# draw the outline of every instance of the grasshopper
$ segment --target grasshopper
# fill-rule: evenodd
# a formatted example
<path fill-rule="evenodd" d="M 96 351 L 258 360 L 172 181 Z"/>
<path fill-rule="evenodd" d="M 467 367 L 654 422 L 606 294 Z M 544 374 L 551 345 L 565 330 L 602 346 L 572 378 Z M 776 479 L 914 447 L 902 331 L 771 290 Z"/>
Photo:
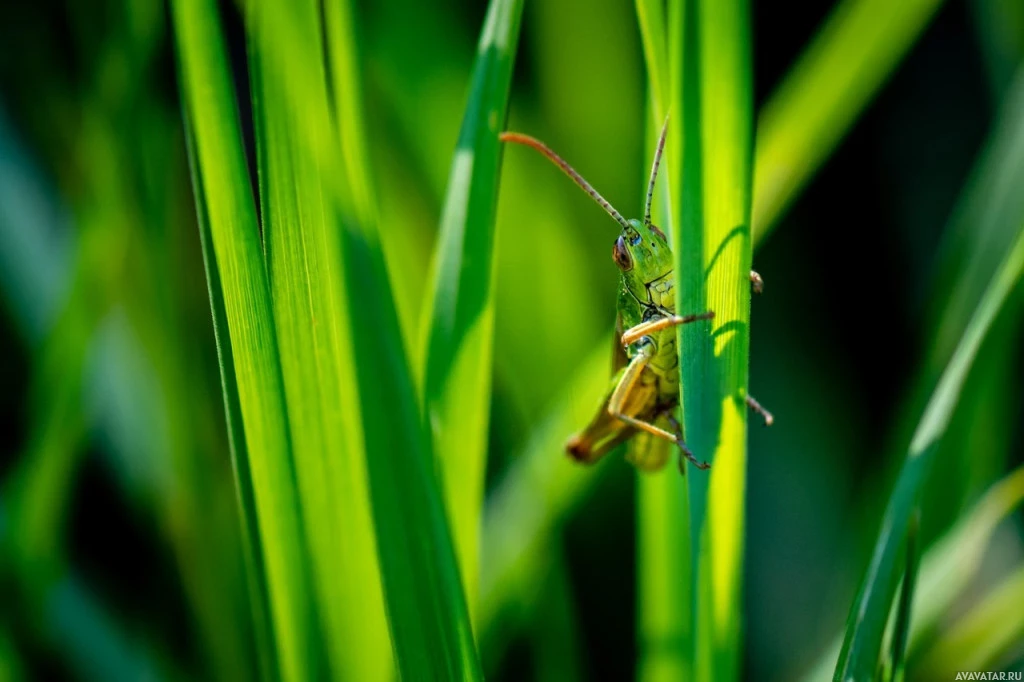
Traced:
<path fill-rule="evenodd" d="M 668 450 L 662 444 L 675 444 L 680 451 L 679 468 L 685 472 L 684 457 L 700 469 L 707 469 L 709 464 L 698 459 L 684 443 L 681 423 L 673 416 L 679 403 L 679 357 L 674 326 L 713 319 L 714 311 L 708 311 L 680 316 L 676 314 L 672 255 L 666 236 L 651 220 L 652 199 L 667 132 L 667 119 L 657 143 L 647 190 L 643 220 L 626 219 L 571 166 L 542 142 L 527 135 L 513 132 L 502 133 L 499 140 L 531 147 L 552 161 L 605 210 L 623 228 L 613 246 L 612 257 L 621 274 L 618 294 L 614 371 L 609 391 L 596 415 L 584 429 L 570 438 L 566 446 L 568 454 L 582 463 L 593 463 L 619 444 L 635 438 L 627 457 L 640 470 L 655 471 L 663 467 L 668 458 Z M 746 395 L 747 405 L 763 417 L 766 425 L 771 425 L 774 417 L 751 396 Z M 763 280 L 752 270 L 749 276 L 755 293 L 763 289 Z"/>

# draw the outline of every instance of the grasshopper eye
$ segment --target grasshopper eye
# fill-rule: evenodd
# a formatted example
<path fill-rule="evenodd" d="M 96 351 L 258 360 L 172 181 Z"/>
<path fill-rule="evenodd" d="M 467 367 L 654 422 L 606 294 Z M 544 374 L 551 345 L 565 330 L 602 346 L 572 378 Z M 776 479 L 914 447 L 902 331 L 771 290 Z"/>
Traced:
<path fill-rule="evenodd" d="M 613 250 L 613 259 L 616 265 L 624 272 L 631 270 L 633 266 L 632 258 L 625 244 L 623 236 L 619 236 L 614 245 Z"/>

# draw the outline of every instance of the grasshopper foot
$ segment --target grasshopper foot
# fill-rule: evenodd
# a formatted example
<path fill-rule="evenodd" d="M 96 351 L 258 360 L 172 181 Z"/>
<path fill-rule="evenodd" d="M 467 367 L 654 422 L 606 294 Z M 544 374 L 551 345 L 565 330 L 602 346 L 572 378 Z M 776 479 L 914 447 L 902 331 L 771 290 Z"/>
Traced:
<path fill-rule="evenodd" d="M 677 436 L 676 441 L 676 445 L 679 447 L 681 456 L 678 461 L 680 472 L 685 474 L 685 462 L 687 460 L 699 469 L 706 470 L 710 468 L 710 463 L 698 460 L 685 444 Z"/>
<path fill-rule="evenodd" d="M 751 410 L 758 414 L 763 418 L 765 426 L 771 426 L 774 422 L 774 416 L 767 410 L 752 396 L 748 394 L 745 399 L 746 403 Z"/>
<path fill-rule="evenodd" d="M 763 292 L 764 284 L 763 280 L 759 273 L 753 270 L 751 270 L 749 275 L 752 286 L 753 292 L 759 294 Z"/>

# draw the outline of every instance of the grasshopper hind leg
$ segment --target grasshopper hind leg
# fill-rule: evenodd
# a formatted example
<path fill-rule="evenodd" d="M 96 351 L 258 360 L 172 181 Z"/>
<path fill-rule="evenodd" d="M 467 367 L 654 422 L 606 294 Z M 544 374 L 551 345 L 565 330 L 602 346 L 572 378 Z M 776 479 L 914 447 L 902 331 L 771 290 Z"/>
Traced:
<path fill-rule="evenodd" d="M 685 474 L 685 470 L 684 457 L 692 463 L 699 469 L 705 470 L 711 467 L 709 463 L 698 460 L 684 443 L 681 423 L 673 416 L 667 413 L 666 418 L 671 427 L 676 439 L 676 445 L 680 448 L 681 456 L 678 462 L 680 473 Z"/>

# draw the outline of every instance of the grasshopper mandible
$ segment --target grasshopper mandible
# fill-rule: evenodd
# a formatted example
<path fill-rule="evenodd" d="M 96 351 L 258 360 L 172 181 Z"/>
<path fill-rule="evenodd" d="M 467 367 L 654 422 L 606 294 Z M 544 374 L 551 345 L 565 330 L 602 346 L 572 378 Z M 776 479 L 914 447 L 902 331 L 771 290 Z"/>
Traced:
<path fill-rule="evenodd" d="M 568 441 L 566 449 L 573 458 L 583 463 L 593 463 L 617 445 L 636 437 L 627 458 L 641 470 L 654 471 L 664 467 L 669 452 L 659 444 L 672 443 L 680 449 L 679 470 L 684 470 L 684 457 L 700 469 L 707 469 L 709 464 L 697 459 L 684 443 L 681 425 L 674 415 L 679 402 L 679 357 L 674 326 L 712 319 L 715 312 L 708 311 L 680 316 L 676 314 L 672 254 L 665 235 L 651 220 L 651 204 L 667 131 L 667 119 L 657 143 L 647 190 L 643 220 L 627 220 L 563 159 L 543 143 L 527 135 L 511 132 L 502 133 L 499 140 L 532 147 L 553 162 L 604 209 L 623 229 L 613 245 L 612 258 L 620 272 L 614 372 L 610 389 L 598 412 L 586 428 Z M 771 426 L 774 417 L 748 394 L 746 403 Z M 754 291 L 760 292 L 763 286 L 760 276 L 751 270 L 750 277 Z"/>

